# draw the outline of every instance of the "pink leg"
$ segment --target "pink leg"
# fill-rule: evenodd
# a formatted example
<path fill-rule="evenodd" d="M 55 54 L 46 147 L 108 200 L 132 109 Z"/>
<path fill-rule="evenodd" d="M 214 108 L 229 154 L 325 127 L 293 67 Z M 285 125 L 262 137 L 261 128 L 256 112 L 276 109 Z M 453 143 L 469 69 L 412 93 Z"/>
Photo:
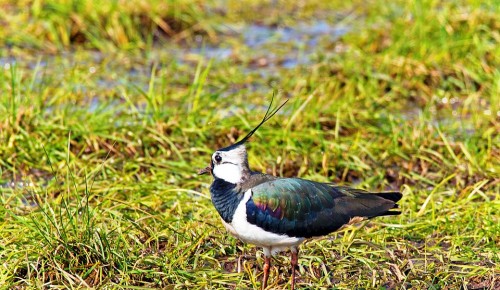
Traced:
<path fill-rule="evenodd" d="M 292 249 L 291 261 L 292 273 L 291 290 L 294 290 L 295 284 L 295 270 L 297 266 L 298 262 L 298 250 L 296 249 Z"/>
<path fill-rule="evenodd" d="M 270 263 L 271 258 L 266 256 L 265 259 L 264 268 L 263 266 L 264 274 L 262 286 L 262 289 L 265 289 L 267 287 L 267 283 L 269 275 Z"/>

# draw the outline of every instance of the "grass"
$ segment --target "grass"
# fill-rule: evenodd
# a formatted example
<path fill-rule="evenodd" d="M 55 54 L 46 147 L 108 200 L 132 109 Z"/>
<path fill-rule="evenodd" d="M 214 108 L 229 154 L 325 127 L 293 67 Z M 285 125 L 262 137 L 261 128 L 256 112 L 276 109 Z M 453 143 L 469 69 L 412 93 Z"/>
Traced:
<path fill-rule="evenodd" d="M 314 46 L 305 45 L 308 37 L 284 41 L 270 37 L 269 43 L 255 48 L 225 25 L 248 25 L 254 16 L 240 5 L 213 2 L 204 6 L 195 1 L 151 3 L 150 9 L 143 2 L 104 4 L 65 1 L 1 2 L 6 11 L 0 22 L 9 24 L 0 32 L 5 49 L 0 51 L 0 201 L 0 287 L 5 288 L 136 288 L 161 287 L 169 289 L 259 288 L 264 257 L 261 251 L 227 235 L 209 198 L 210 177 L 198 177 L 195 172 L 208 164 L 212 152 L 235 141 L 260 120 L 274 89 L 281 98 L 291 97 L 289 104 L 254 136 L 249 146 L 251 168 L 281 176 L 298 176 L 319 181 L 329 181 L 373 190 L 398 189 L 404 193 L 401 216 L 377 219 L 302 245 L 299 259 L 298 288 L 376 289 L 495 289 L 500 287 L 500 197 L 500 96 L 499 6 L 493 1 L 438 1 L 386 2 L 376 1 L 324 4 L 312 2 L 303 8 L 290 3 L 283 9 L 264 1 L 247 4 L 262 11 L 262 26 L 287 25 L 293 27 L 318 20 L 349 27 L 349 31 L 337 39 L 318 37 Z M 289 288 L 289 256 L 281 255 L 274 260 L 270 280 L 271 288 Z M 154 18 L 179 28 L 166 35 L 155 36 L 161 26 Z M 231 57 L 208 57 L 211 49 L 231 48 Z M 282 66 L 288 59 L 307 59 L 289 68 Z M 198 33 L 206 39 L 199 50 Z"/>

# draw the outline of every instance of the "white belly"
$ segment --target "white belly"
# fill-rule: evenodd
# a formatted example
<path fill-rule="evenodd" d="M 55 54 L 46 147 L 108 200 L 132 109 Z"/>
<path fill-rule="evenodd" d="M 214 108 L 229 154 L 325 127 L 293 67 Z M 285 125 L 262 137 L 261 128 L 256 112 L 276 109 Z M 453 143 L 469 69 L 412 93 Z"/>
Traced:
<path fill-rule="evenodd" d="M 288 247 L 296 247 L 306 239 L 304 238 L 291 237 L 285 234 L 281 235 L 265 231 L 257 226 L 248 222 L 246 214 L 246 204 L 251 196 L 251 190 L 249 190 L 245 193 L 244 197 L 238 206 L 234 214 L 232 222 L 228 224 L 223 221 L 224 225 L 229 232 L 244 242 L 267 248 L 273 248 L 281 250 L 285 249 Z"/>

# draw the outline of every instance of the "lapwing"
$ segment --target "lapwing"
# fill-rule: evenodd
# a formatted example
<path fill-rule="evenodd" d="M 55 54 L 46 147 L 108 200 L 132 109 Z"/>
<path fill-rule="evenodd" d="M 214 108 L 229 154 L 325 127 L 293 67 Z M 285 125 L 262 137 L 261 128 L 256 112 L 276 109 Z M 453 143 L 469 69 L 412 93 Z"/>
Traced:
<path fill-rule="evenodd" d="M 398 192 L 388 192 L 372 193 L 359 189 L 312 181 L 299 178 L 283 178 L 250 170 L 245 144 L 256 131 L 285 105 L 288 100 L 274 110 L 272 110 L 272 100 L 262 121 L 241 140 L 227 147 L 219 149 L 212 154 L 210 165 L 199 171 L 199 174 L 211 173 L 214 179 L 210 187 L 211 199 L 222 220 L 223 224 L 229 233 L 243 241 L 263 248 L 264 260 L 262 289 L 266 289 L 272 255 L 291 248 L 291 265 L 292 269 L 291 290 L 295 285 L 295 271 L 298 261 L 298 246 L 307 239 L 326 235 L 352 222 L 376 217 L 400 214 L 397 203 L 403 195 Z"/>

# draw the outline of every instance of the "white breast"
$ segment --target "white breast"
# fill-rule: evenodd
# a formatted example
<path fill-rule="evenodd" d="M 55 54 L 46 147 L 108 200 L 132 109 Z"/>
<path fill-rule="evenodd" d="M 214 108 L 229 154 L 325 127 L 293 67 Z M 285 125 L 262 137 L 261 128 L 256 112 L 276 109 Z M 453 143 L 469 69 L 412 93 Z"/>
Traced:
<path fill-rule="evenodd" d="M 246 202 L 250 199 L 252 194 L 251 190 L 249 190 L 245 193 L 244 197 L 238 206 L 234 214 L 232 222 L 225 226 L 229 231 L 244 242 L 253 244 L 258 246 L 275 249 L 273 252 L 284 250 L 288 247 L 292 247 L 297 246 L 305 240 L 304 238 L 291 237 L 285 234 L 281 235 L 265 231 L 257 226 L 248 222 L 246 212 Z"/>

